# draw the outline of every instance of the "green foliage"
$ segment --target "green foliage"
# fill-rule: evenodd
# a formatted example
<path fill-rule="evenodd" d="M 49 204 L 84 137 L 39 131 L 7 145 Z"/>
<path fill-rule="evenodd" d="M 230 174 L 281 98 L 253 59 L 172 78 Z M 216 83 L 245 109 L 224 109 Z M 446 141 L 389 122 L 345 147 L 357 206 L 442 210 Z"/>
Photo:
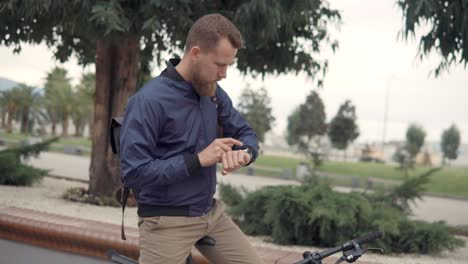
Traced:
<path fill-rule="evenodd" d="M 40 93 L 38 89 L 24 84 L 20 84 L 19 86 L 12 88 L 14 89 L 18 89 L 19 97 L 19 111 L 21 127 L 20 129 L 21 133 L 32 133 L 32 126 L 36 123 L 42 127 L 46 124 L 48 120 L 47 116 L 43 110 L 43 98 Z"/>
<path fill-rule="evenodd" d="M 408 128 L 406 134 L 406 146 L 405 146 L 410 155 L 413 160 L 419 152 L 420 152 L 421 148 L 424 144 L 425 136 L 426 138 L 426 133 L 423 128 L 415 124 L 411 124 Z"/>
<path fill-rule="evenodd" d="M 451 66 L 462 62 L 466 68 L 468 61 L 468 2 L 464 0 L 460 1 L 456 0 L 439 1 L 437 0 L 398 0 L 398 5 L 402 11 L 404 23 L 402 32 L 405 39 L 409 36 L 415 36 L 418 29 L 422 29 L 426 30 L 421 37 L 419 47 L 419 55 L 421 59 L 428 57 L 434 51 L 441 56 L 441 60 L 434 72 L 436 77 L 443 71 L 448 71 Z"/>
<path fill-rule="evenodd" d="M 156 58 L 157 65 L 161 63 L 161 54 L 178 52 L 183 48 L 187 32 L 194 21 L 203 15 L 217 12 L 222 14 L 233 21 L 243 34 L 246 49 L 239 50 L 237 65 L 241 72 L 254 74 L 304 72 L 312 78 L 317 78 L 321 85 L 321 79 L 327 70 L 328 62 L 318 56 L 324 47 L 334 50 L 338 47 L 337 41 L 329 34 L 328 27 L 334 24 L 339 24 L 341 19 L 339 12 L 331 8 L 328 2 L 323 0 L 291 1 L 278 0 L 270 1 L 262 0 L 240 1 L 188 1 L 184 0 L 172 1 L 151 0 L 139 1 L 124 0 L 120 1 L 72 1 L 64 5 L 60 2 L 47 0 L 29 1 L 12 0 L 0 3 L 0 29 L 0 45 L 14 46 L 16 52 L 20 52 L 22 42 L 35 43 L 45 42 L 49 46 L 55 48 L 55 57 L 62 62 L 67 61 L 72 54 L 76 55 L 80 64 L 89 64 L 95 61 L 96 39 L 105 38 L 116 43 L 129 36 L 136 36 L 141 44 L 140 68 L 145 68 Z"/>
<path fill-rule="evenodd" d="M 26 133 L 30 134 L 32 132 L 32 128 L 36 123 L 42 127 L 42 126 L 46 124 L 48 120 L 47 116 L 43 110 L 43 98 L 37 88 L 23 84 L 19 84 L 11 89 L 0 92 L 0 102 L 1 104 L 0 109 L 2 113 L 8 114 L 8 124 L 6 128 L 7 132 L 11 133 L 13 129 L 12 122 L 15 120 L 20 122 L 21 127 L 20 129 L 21 133 Z"/>
<path fill-rule="evenodd" d="M 54 135 L 55 131 L 54 130 L 55 124 L 61 122 L 62 126 L 62 134 L 67 137 L 68 130 L 67 132 L 69 118 L 73 110 L 72 110 L 74 98 L 72 88 L 68 74 L 67 70 L 63 68 L 59 67 L 55 67 L 47 74 L 46 81 L 44 86 L 46 101 L 46 108 L 52 124 L 53 128 L 52 134 Z"/>
<path fill-rule="evenodd" d="M 319 141 L 312 142 L 313 139 L 323 135 L 326 133 L 326 119 L 325 108 L 322 100 L 316 91 L 312 91 L 307 97 L 304 103 L 299 106 L 288 118 L 287 133 L 287 140 L 289 145 L 297 145 L 300 150 L 308 156 L 312 152 L 320 152 Z M 314 146 L 310 145 L 315 142 Z"/>
<path fill-rule="evenodd" d="M 232 185 L 228 185 L 222 184 L 219 187 L 219 191 L 223 193 L 223 201 L 227 204 L 234 206 L 237 206 L 243 199 L 243 198 L 240 192 L 235 189 Z"/>
<path fill-rule="evenodd" d="M 328 135 L 333 146 L 338 149 L 342 150 L 346 150 L 349 144 L 355 140 L 359 135 L 359 131 L 358 127 L 356 123 L 356 119 L 355 106 L 350 103 L 352 102 L 348 100 L 341 105 L 335 117 L 330 122 L 328 131 Z"/>
<path fill-rule="evenodd" d="M 405 213 L 410 213 L 410 204 L 416 200 L 421 198 L 426 189 L 427 184 L 430 180 L 430 176 L 437 172 L 441 170 L 441 168 L 434 168 L 428 170 L 417 176 L 412 177 L 407 179 L 399 185 L 390 189 L 378 191 L 371 194 L 367 194 L 368 199 L 372 200 L 373 204 L 378 204 L 381 206 L 386 207 L 390 206 L 399 210 Z"/>
<path fill-rule="evenodd" d="M 255 132 L 260 142 L 263 142 L 265 133 L 269 131 L 275 119 L 272 114 L 271 101 L 267 91 L 264 87 L 257 91 L 251 89 L 249 85 L 247 88 L 245 88 L 240 96 L 239 101 L 237 108 L 240 113 L 247 121 L 251 125 Z"/>
<path fill-rule="evenodd" d="M 248 235 L 271 235 L 274 242 L 282 244 L 298 244 L 330 247 L 374 230 L 383 230 L 386 234 L 385 238 L 375 244 L 390 252 L 398 252 L 431 254 L 461 246 L 464 242 L 452 236 L 444 223 L 428 223 L 410 220 L 401 205 L 401 201 L 411 201 L 418 198 L 421 193 L 421 187 L 427 180 L 428 175 L 433 172 L 427 172 L 416 180 L 405 183 L 394 190 L 369 194 L 333 192 L 328 184 L 316 179 L 306 182 L 299 186 L 269 186 L 243 195 L 239 193 L 235 194 L 232 187 L 223 187 L 221 191 L 221 197 L 230 207 L 230 212 L 235 220 Z M 403 190 L 410 191 L 407 195 Z M 239 197 L 246 197 L 239 201 Z"/>
<path fill-rule="evenodd" d="M 393 160 L 399 164 L 399 169 L 403 171 L 407 177 L 408 175 L 408 171 L 414 168 L 415 161 L 416 155 L 420 152 L 421 148 L 424 144 L 426 133 L 423 128 L 415 124 L 411 124 L 408 128 L 406 134 L 406 141 L 404 146 L 397 148 L 393 156 Z"/>
<path fill-rule="evenodd" d="M 451 126 L 451 127 L 446 130 L 443 131 L 441 139 L 441 148 L 443 153 L 444 161 L 445 163 L 445 159 L 455 160 L 458 156 L 458 149 L 460 145 L 461 138 L 460 137 L 460 132 L 458 128 L 454 125 Z"/>
<path fill-rule="evenodd" d="M 17 115 L 20 108 L 21 102 L 21 98 L 18 89 L 9 89 L 11 90 L 1 91 L 1 99 L 2 105 L 1 103 L 2 111 L 4 111 L 8 116 L 8 118 L 6 126 L 6 130 L 9 134 L 13 132 L 13 122 L 16 115 Z"/>
<path fill-rule="evenodd" d="M 18 156 L 13 153 L 0 153 L 0 184 L 5 185 L 30 186 L 34 183 L 38 181 L 47 174 L 47 170 L 36 169 L 30 166 L 18 163 L 13 167 L 12 164 L 16 164 L 14 162 L 18 160 Z"/>
<path fill-rule="evenodd" d="M 431 254 L 438 253 L 444 250 L 453 250 L 464 245 L 463 241 L 453 236 L 448 230 L 447 226 L 442 222 L 429 223 L 421 221 L 411 221 L 407 219 L 399 219 L 396 223 L 396 230 L 387 231 L 384 239 L 383 248 L 388 252 L 401 252 L 410 253 Z"/>
<path fill-rule="evenodd" d="M 14 52 L 20 52 L 24 43 L 32 44 L 45 43 L 54 51 L 54 57 L 61 62 L 67 61 L 72 54 L 76 56 L 80 65 L 95 63 L 97 76 L 96 90 L 106 96 L 98 97 L 97 103 L 102 111 L 96 111 L 96 120 L 104 120 L 102 129 L 107 130 L 110 124 L 109 114 L 122 112 L 125 99 L 136 91 L 136 81 L 141 82 L 149 71 L 151 61 L 161 66 L 162 54 L 180 54 L 184 46 L 187 34 L 194 21 L 206 14 L 219 13 L 231 20 L 243 34 L 245 48 L 239 50 L 235 66 L 243 73 L 256 76 L 268 74 L 305 73 L 320 86 L 328 67 L 328 61 L 319 56 L 323 49 L 335 50 L 339 43 L 330 35 L 329 27 L 340 23 L 341 18 L 338 11 L 330 8 L 328 1 L 322 0 L 291 1 L 281 0 L 220 1 L 184 0 L 165 1 L 161 0 L 124 0 L 100 1 L 94 0 L 70 1 L 65 4 L 59 1 L 43 0 L 31 1 L 12 0 L 0 3 L 0 45 L 14 48 Z M 90 190 L 106 190 L 109 195 L 118 181 L 117 169 L 108 174 L 104 172 L 98 167 L 92 167 L 90 177 L 106 177 L 107 181 L 90 181 Z M 51 115 L 52 131 L 59 120 L 63 125 L 68 117 L 64 115 L 59 119 Z M 94 140 L 102 140 L 106 136 L 96 127 Z M 104 164 L 111 169 L 116 164 Z M 109 183 L 105 186 L 94 186 L 105 182 Z M 57 110 L 66 113 L 63 108 Z M 137 72 L 143 73 L 138 77 Z"/>
<path fill-rule="evenodd" d="M 279 187 L 266 187 L 254 192 L 250 193 L 236 206 L 233 204 L 227 204 L 231 206 L 230 213 L 235 216 L 241 216 L 242 219 L 237 219 L 237 222 L 241 224 L 243 230 L 247 233 L 253 235 L 258 235 L 271 234 L 272 230 L 272 226 L 269 222 L 264 220 L 265 215 L 268 212 L 269 202 L 276 197 L 271 195 L 274 193 L 275 188 L 281 188 Z M 223 198 L 224 196 L 222 193 L 221 195 Z"/>
<path fill-rule="evenodd" d="M 20 147 L 0 151 L 0 184 L 9 185 L 24 185 L 29 186 L 40 179 L 47 174 L 48 170 L 37 169 L 21 163 L 21 159 L 27 158 L 31 155 L 36 155 L 47 148 L 50 144 L 59 138 L 53 138 L 46 141 L 32 145 L 28 145 Z"/>
<path fill-rule="evenodd" d="M 93 101 L 95 93 L 96 87 L 96 77 L 94 73 L 88 73 L 82 75 L 80 82 L 75 88 L 73 92 L 72 101 L 72 110 L 70 114 L 76 129 L 75 136 L 82 136 L 84 128 L 84 126 L 92 120 L 93 108 Z"/>
<path fill-rule="evenodd" d="M 414 165 L 413 163 L 413 159 L 411 159 L 411 157 L 409 153 L 405 147 L 398 147 L 392 157 L 394 161 L 398 163 L 399 165 L 399 169 L 407 174 L 407 171 Z"/>

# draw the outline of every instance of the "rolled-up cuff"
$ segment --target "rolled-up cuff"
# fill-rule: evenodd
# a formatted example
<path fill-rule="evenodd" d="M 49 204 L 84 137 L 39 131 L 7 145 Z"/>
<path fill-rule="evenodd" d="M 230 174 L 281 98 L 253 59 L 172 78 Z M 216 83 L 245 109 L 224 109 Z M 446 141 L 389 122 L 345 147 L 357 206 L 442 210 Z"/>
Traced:
<path fill-rule="evenodd" d="M 189 155 L 184 155 L 185 162 L 187 170 L 189 174 L 189 175 L 193 175 L 195 173 L 201 168 L 201 164 L 197 154 L 187 154 Z"/>

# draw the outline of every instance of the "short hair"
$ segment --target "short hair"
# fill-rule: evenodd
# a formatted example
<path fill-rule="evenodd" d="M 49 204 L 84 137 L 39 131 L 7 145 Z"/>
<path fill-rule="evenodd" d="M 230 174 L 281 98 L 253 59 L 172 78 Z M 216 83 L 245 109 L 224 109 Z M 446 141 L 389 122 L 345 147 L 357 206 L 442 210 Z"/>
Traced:
<path fill-rule="evenodd" d="M 217 46 L 218 43 L 221 38 L 227 38 L 230 43 L 234 48 L 238 49 L 243 47 L 243 40 L 240 32 L 232 22 L 225 17 L 220 14 L 210 14 L 202 17 L 197 20 L 191 27 L 187 36 L 185 47 L 185 52 L 187 52 L 194 46 L 199 46 L 203 49 L 210 50 Z"/>

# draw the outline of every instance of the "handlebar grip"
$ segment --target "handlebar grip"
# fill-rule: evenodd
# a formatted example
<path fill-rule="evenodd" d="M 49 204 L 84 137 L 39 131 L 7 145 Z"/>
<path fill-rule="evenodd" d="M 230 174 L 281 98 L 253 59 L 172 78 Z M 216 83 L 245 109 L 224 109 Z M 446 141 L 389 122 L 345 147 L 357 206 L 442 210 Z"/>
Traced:
<path fill-rule="evenodd" d="M 384 236 L 384 232 L 382 231 L 377 231 L 373 232 L 364 236 L 360 237 L 356 239 L 355 238 L 356 243 L 361 244 L 359 245 L 366 243 L 383 237 Z"/>
<path fill-rule="evenodd" d="M 320 252 L 318 254 L 322 259 L 341 251 L 347 251 L 353 249 L 354 247 L 353 241 L 360 245 L 369 242 L 373 240 L 378 239 L 383 237 L 384 233 L 383 231 L 376 231 L 361 237 L 354 239 L 343 244 L 339 246 Z"/>
<path fill-rule="evenodd" d="M 325 250 L 324 251 L 315 253 L 317 255 L 311 256 L 316 260 L 320 260 L 325 258 L 331 255 L 341 251 L 347 251 L 353 249 L 354 249 L 354 245 L 353 241 L 361 246 L 363 244 L 383 237 L 385 232 L 381 231 L 376 231 L 371 233 L 347 242 L 339 246 Z M 306 264 L 310 263 L 310 259 L 305 259 L 295 263 L 296 264 Z"/>

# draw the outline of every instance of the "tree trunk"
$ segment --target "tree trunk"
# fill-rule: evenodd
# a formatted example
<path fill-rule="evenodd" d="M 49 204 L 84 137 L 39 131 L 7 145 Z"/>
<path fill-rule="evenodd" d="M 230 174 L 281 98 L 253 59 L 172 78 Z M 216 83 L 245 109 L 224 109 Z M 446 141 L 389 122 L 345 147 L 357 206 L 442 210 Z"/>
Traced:
<path fill-rule="evenodd" d="M 14 112 L 9 111 L 8 114 L 8 118 L 7 122 L 6 131 L 8 133 L 12 133 L 13 129 L 13 118 Z"/>
<path fill-rule="evenodd" d="M 113 196 L 114 192 L 120 184 L 120 168 L 117 156 L 112 153 L 110 146 L 110 122 L 112 117 L 123 115 L 125 107 L 128 97 L 136 91 L 137 73 L 139 57 L 139 36 L 127 36 L 123 37 L 117 41 L 111 43 L 106 39 L 99 39 L 96 44 L 96 84 L 94 120 L 92 139 L 92 147 L 90 171 L 89 191 L 91 195 L 104 196 Z"/>
<path fill-rule="evenodd" d="M 21 133 L 25 134 L 29 132 L 28 130 L 29 122 L 29 109 L 23 109 L 22 113 L 21 114 L 21 124 L 20 129 Z"/>
<path fill-rule="evenodd" d="M 56 136 L 56 122 L 57 121 L 53 120 L 52 119 L 51 124 L 52 122 L 51 129 L 52 136 Z"/>
<path fill-rule="evenodd" d="M 2 128 L 2 129 L 6 127 L 6 116 L 7 112 L 4 110 L 2 110 L 1 123 L 0 128 Z"/>
<path fill-rule="evenodd" d="M 75 131 L 74 136 L 77 137 L 81 137 L 81 130 L 82 128 L 81 121 L 74 121 L 73 124 L 74 122 Z"/>
<path fill-rule="evenodd" d="M 67 137 L 68 135 L 68 117 L 64 117 L 62 120 L 62 135 L 63 137 Z"/>
<path fill-rule="evenodd" d="M 88 122 L 89 130 L 89 139 L 92 139 L 92 136 L 94 131 L 93 127 L 94 129 L 94 117 L 92 114 L 89 118 Z"/>

